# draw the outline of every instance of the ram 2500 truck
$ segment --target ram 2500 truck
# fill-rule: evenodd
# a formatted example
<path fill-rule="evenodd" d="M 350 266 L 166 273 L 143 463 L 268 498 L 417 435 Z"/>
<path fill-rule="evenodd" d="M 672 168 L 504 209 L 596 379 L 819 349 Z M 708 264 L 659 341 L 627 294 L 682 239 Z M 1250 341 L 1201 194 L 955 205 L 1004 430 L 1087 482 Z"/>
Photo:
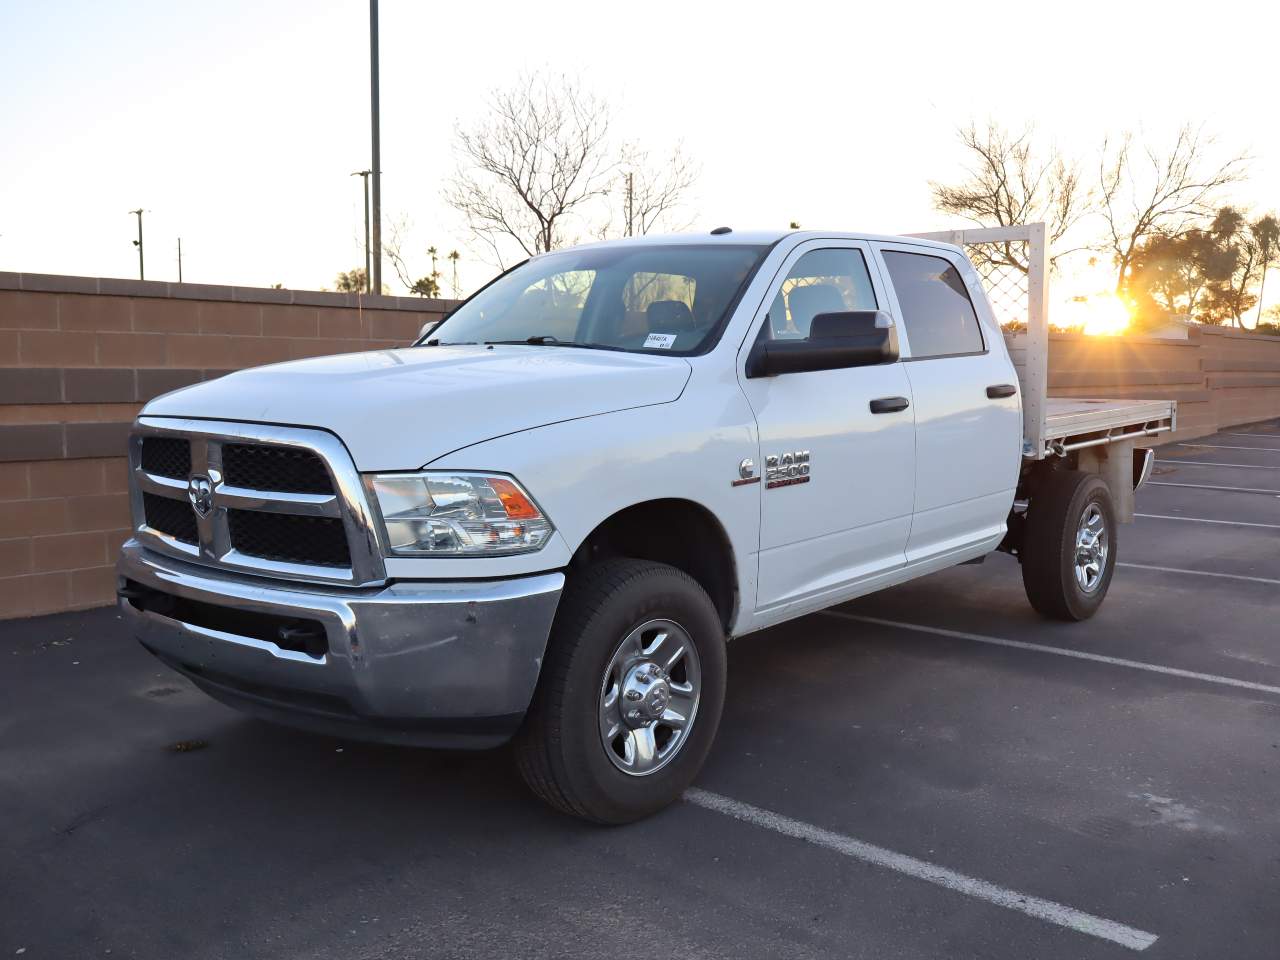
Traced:
<path fill-rule="evenodd" d="M 1044 396 L 1043 231 L 1031 230 L 1033 342 L 1016 368 L 974 267 L 959 244 L 984 242 L 974 231 L 938 240 L 822 232 L 738 233 L 722 228 L 710 234 L 607 242 L 538 255 L 491 281 L 414 346 L 293 362 L 242 371 L 157 398 L 142 410 L 130 442 L 134 530 L 119 559 L 119 601 L 143 646 L 215 698 L 263 718 L 331 734 L 403 744 L 482 748 L 510 741 L 529 787 L 555 808 L 602 823 L 635 820 L 671 802 L 692 780 L 710 751 L 725 700 L 727 641 L 1001 549 L 1018 555 L 1029 600 L 1045 616 L 1080 621 L 1099 608 L 1116 568 L 1117 528 L 1151 459 L 1133 443 L 1173 426 L 1174 405 L 1159 401 L 1054 401 Z"/>

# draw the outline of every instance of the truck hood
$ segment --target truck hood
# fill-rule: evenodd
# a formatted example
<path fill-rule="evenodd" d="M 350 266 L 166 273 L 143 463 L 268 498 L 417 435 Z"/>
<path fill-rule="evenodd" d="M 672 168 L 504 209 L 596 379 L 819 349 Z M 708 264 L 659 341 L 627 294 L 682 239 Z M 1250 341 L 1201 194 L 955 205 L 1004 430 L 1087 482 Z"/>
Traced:
<path fill-rule="evenodd" d="M 690 364 L 679 358 L 551 346 L 500 345 L 492 347 L 459 345 L 385 350 L 308 359 L 239 371 L 159 397 L 146 406 L 143 415 L 230 420 L 315 427 L 330 430 L 345 442 L 361 471 L 414 469 L 460 448 L 496 437 L 552 423 L 677 400 L 692 373 Z"/>

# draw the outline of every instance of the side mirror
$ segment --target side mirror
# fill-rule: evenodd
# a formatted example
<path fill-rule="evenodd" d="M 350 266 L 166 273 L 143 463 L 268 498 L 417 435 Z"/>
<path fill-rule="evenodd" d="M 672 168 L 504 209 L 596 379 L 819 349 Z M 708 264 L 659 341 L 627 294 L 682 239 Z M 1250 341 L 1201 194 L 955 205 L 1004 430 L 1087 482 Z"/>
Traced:
<path fill-rule="evenodd" d="M 418 334 L 417 340 L 420 341 L 426 338 L 442 321 L 440 320 L 430 320 L 423 323 Z"/>
<path fill-rule="evenodd" d="M 781 374 L 847 368 L 895 362 L 899 356 L 896 329 L 888 315 L 880 311 L 850 311 L 819 314 L 812 319 L 809 338 L 802 340 L 759 340 L 749 354 L 746 366 L 746 377 L 751 378 L 765 377 Z"/>

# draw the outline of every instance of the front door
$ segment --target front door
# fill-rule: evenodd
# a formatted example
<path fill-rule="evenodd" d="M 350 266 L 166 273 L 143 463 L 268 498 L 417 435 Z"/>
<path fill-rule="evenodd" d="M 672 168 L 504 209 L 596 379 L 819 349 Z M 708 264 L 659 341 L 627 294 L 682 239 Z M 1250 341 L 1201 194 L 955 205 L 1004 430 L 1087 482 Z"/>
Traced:
<path fill-rule="evenodd" d="M 739 354 L 739 378 L 757 419 L 762 463 L 761 520 L 757 613 L 764 615 L 796 606 L 816 609 L 834 602 L 856 582 L 904 565 L 913 505 L 915 478 L 915 430 L 910 385 L 902 362 L 845 369 L 805 372 L 747 379 L 744 360 L 757 338 L 806 339 L 814 315 L 831 312 L 887 309 L 887 296 L 866 243 L 816 240 L 803 244 L 787 259 L 765 301 L 768 306 Z"/>

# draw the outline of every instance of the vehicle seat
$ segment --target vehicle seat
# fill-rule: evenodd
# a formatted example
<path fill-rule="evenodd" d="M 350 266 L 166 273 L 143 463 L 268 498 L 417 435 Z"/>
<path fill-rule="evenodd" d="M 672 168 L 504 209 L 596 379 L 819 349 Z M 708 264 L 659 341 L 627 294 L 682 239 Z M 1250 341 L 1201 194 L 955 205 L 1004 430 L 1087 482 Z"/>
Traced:
<path fill-rule="evenodd" d="M 692 312 L 686 302 L 671 300 L 659 300 L 652 303 L 646 308 L 646 318 L 649 333 L 679 333 L 692 331 L 695 326 Z"/>
<path fill-rule="evenodd" d="M 841 312 L 848 310 L 844 297 L 838 287 L 832 284 L 815 284 L 806 286 L 797 286 L 789 292 L 788 299 L 792 321 L 799 335 L 807 339 L 814 316 L 824 313 Z"/>

